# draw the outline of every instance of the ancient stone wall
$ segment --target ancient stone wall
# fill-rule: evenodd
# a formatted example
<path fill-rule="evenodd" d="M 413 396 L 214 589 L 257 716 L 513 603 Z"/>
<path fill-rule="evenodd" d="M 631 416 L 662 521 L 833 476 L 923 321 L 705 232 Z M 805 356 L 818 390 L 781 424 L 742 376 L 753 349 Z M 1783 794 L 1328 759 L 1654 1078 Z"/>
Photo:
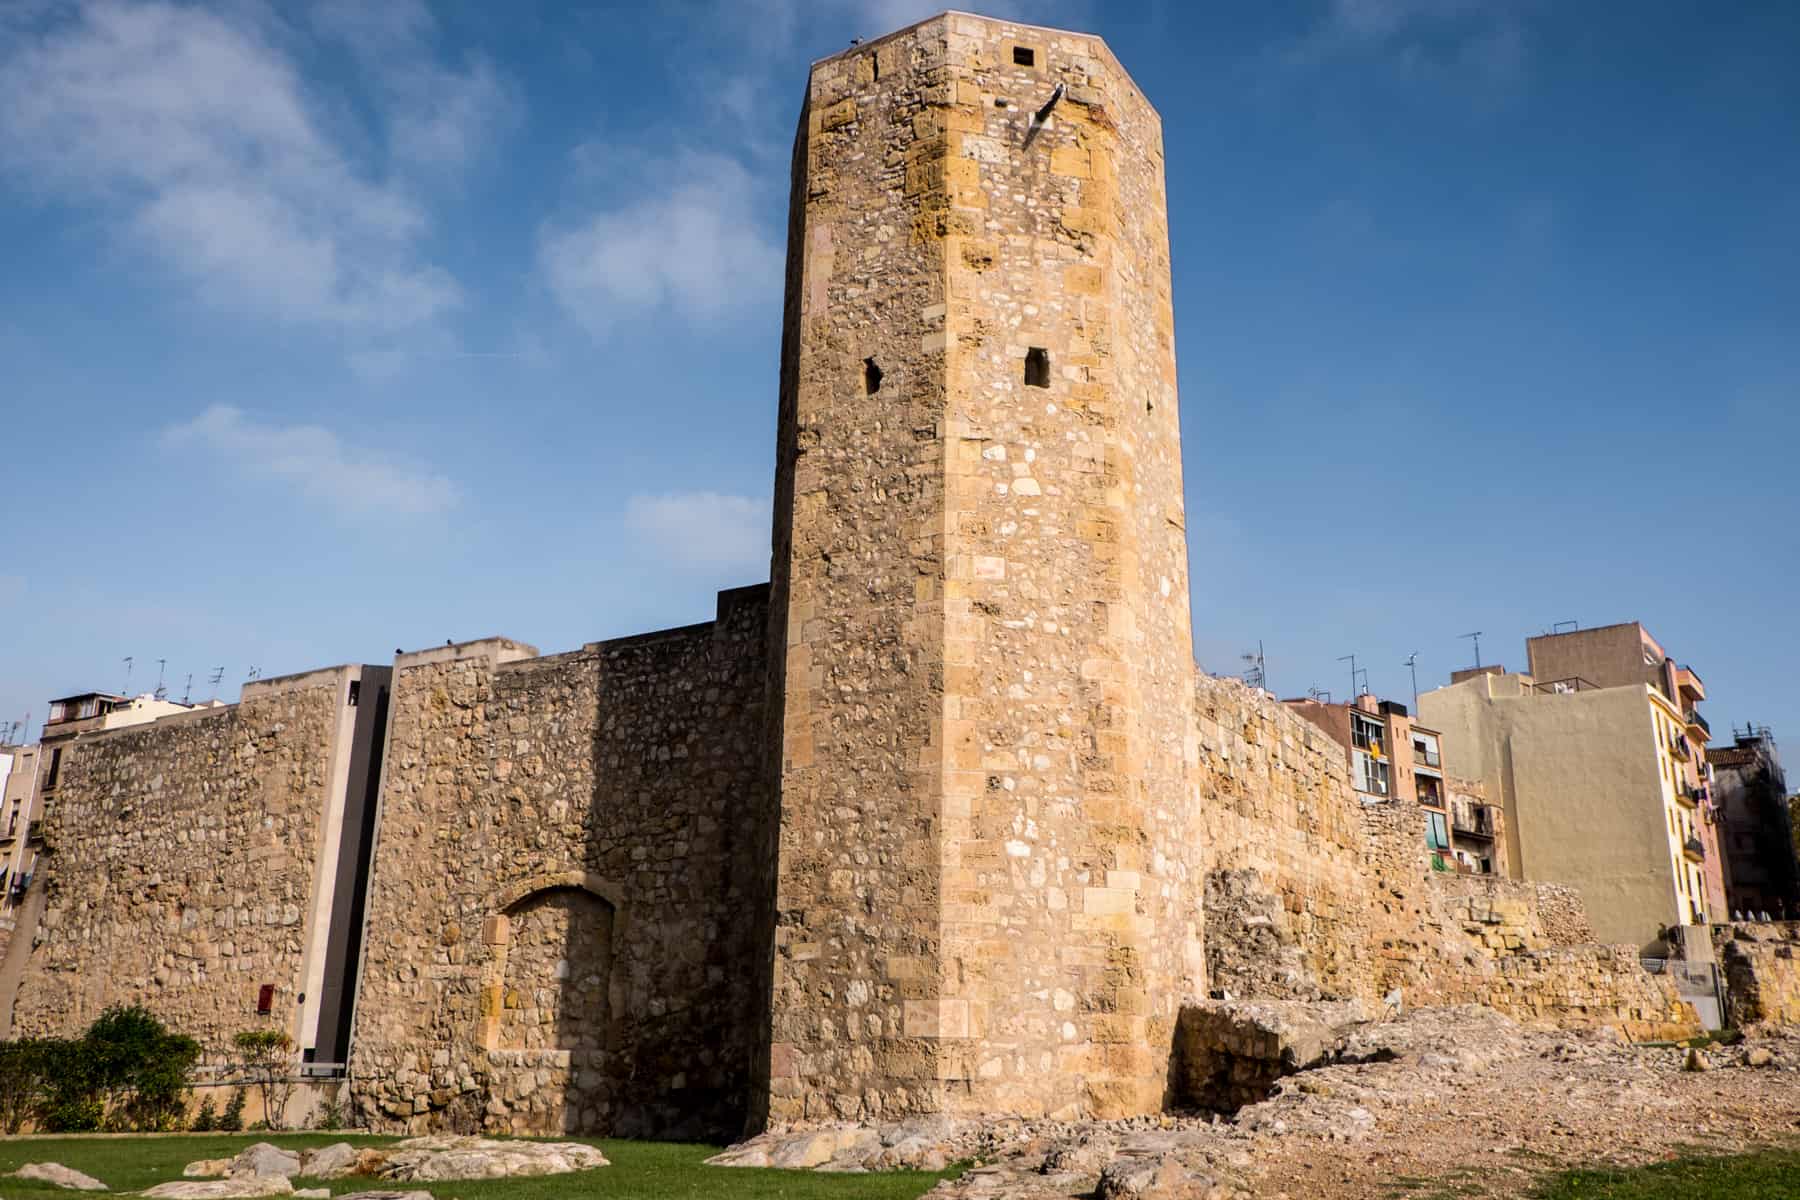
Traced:
<path fill-rule="evenodd" d="M 337 723 L 353 667 L 247 684 L 239 704 L 79 738 L 64 748 L 58 786 L 46 806 L 47 903 L 14 1008 L 14 1036 L 76 1035 L 108 1004 L 141 1002 L 174 1028 L 202 1040 L 208 1060 L 219 1061 L 238 1030 L 271 1025 L 297 1035 L 305 934 Z M 271 1014 L 258 1016 L 259 990 L 274 986 Z"/>
<path fill-rule="evenodd" d="M 1372 882 L 1367 870 L 1362 806 L 1349 784 L 1344 752 L 1328 735 L 1263 691 L 1201 673 L 1196 682 L 1197 787 L 1207 876 L 1206 945 L 1209 989 L 1241 997 L 1306 1000 L 1320 995 L 1372 999 L 1375 985 L 1368 945 Z"/>
<path fill-rule="evenodd" d="M 1800 922 L 1751 923 L 1747 922 L 1713 926 L 1711 931 L 1717 958 L 1728 989 L 1728 1023 L 1741 1028 L 1763 1023 L 1800 1024 Z"/>
<path fill-rule="evenodd" d="M 398 659 L 351 1071 L 356 1115 L 379 1128 L 484 1128 L 522 1133 L 570 1130 L 640 1136 L 730 1136 L 742 1127 L 758 1003 L 754 994 L 762 953 L 752 927 L 762 793 L 761 754 L 766 590 L 722 593 L 716 623 L 590 645 L 573 653 L 537 659 L 508 643 L 482 643 Z"/>

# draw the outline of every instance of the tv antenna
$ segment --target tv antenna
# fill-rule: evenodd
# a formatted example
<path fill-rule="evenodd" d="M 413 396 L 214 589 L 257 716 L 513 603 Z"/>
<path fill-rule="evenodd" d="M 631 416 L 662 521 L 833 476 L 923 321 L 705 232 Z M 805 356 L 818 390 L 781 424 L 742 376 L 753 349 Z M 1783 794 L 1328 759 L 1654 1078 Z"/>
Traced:
<path fill-rule="evenodd" d="M 1478 669 L 1482 666 L 1479 651 L 1479 641 L 1482 631 L 1476 631 L 1458 636 L 1473 640 L 1475 662 L 1474 667 Z"/>
<path fill-rule="evenodd" d="M 131 691 L 131 685 L 130 681 L 134 659 L 134 657 L 128 655 L 123 658 L 123 662 L 126 668 L 126 682 L 123 689 L 124 694 L 129 696 Z"/>
<path fill-rule="evenodd" d="M 1367 691 L 1368 683 L 1368 673 L 1366 669 L 1359 669 L 1356 664 L 1356 655 L 1351 654 L 1339 657 L 1340 662 L 1348 661 L 1350 665 L 1352 685 L 1350 695 L 1350 703 L 1354 704 L 1356 696 L 1360 694 L 1358 690 L 1358 678 L 1362 679 L 1362 688 Z"/>
<path fill-rule="evenodd" d="M 1262 640 L 1259 639 L 1257 651 L 1253 653 L 1243 653 L 1241 658 L 1245 665 L 1243 679 L 1246 684 L 1257 689 L 1266 690 L 1266 667 Z"/>
<path fill-rule="evenodd" d="M 1308 689 L 1308 697 L 1316 702 L 1327 705 L 1331 704 L 1331 694 L 1328 690 L 1319 688 L 1315 686 Z"/>
<path fill-rule="evenodd" d="M 1417 714 L 1418 702 L 1418 691 L 1416 673 L 1416 661 L 1420 652 L 1415 651 L 1410 653 L 1405 662 L 1411 673 L 1413 700 L 1413 712 Z"/>
<path fill-rule="evenodd" d="M 209 677 L 209 682 L 211 686 L 211 693 L 208 700 L 216 699 L 217 689 L 225 671 L 225 667 L 221 665 L 215 668 Z"/>
<path fill-rule="evenodd" d="M 261 672 L 259 666 L 251 666 L 248 671 L 247 680 L 254 681 L 260 678 Z"/>
<path fill-rule="evenodd" d="M 157 661 L 159 665 L 158 681 L 153 693 L 154 698 L 158 700 L 166 699 L 166 688 L 164 684 L 164 676 L 166 669 L 166 659 L 160 658 Z"/>
<path fill-rule="evenodd" d="M 185 706 L 190 703 L 193 675 L 192 673 L 188 673 L 186 677 L 186 681 L 182 703 Z"/>

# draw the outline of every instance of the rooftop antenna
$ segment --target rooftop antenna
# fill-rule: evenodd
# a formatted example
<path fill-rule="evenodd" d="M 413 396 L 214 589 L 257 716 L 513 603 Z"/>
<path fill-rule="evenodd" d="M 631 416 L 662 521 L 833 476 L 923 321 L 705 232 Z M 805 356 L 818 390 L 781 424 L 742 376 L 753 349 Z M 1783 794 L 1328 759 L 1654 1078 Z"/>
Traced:
<path fill-rule="evenodd" d="M 215 668 L 209 677 L 209 682 L 211 686 L 211 693 L 208 700 L 216 700 L 217 689 L 225 670 L 222 665 Z"/>
<path fill-rule="evenodd" d="M 166 668 L 166 659 L 160 658 L 157 661 L 159 665 L 159 674 L 157 684 L 152 695 L 158 700 L 166 699 L 166 689 L 164 685 L 164 676 Z"/>
<path fill-rule="evenodd" d="M 1316 702 L 1327 705 L 1331 704 L 1331 693 L 1327 690 L 1315 686 L 1308 689 L 1308 697 Z"/>
<path fill-rule="evenodd" d="M 182 703 L 185 707 L 190 703 L 193 675 L 192 673 L 187 673 Z"/>
<path fill-rule="evenodd" d="M 1337 661 L 1343 662 L 1347 660 L 1350 664 L 1352 686 L 1350 694 L 1350 701 L 1353 705 L 1357 694 L 1357 680 L 1359 672 L 1356 663 L 1356 658 L 1354 654 L 1340 656 Z"/>
<path fill-rule="evenodd" d="M 260 667 L 256 666 L 250 666 L 247 678 L 248 681 L 254 681 L 261 677 Z"/>
<path fill-rule="evenodd" d="M 1240 656 L 1246 667 L 1243 676 L 1245 684 L 1266 691 L 1266 666 L 1264 657 L 1262 640 L 1259 639 L 1257 652 L 1253 653 L 1246 653 Z"/>
<path fill-rule="evenodd" d="M 1481 665 L 1479 650 L 1479 641 L 1482 631 L 1474 631 L 1474 632 L 1458 636 L 1465 638 L 1472 639 L 1474 644 L 1475 668 L 1479 669 Z"/>
<path fill-rule="evenodd" d="M 1413 710 L 1416 715 L 1418 708 L 1418 692 L 1416 672 L 1416 661 L 1420 653 L 1415 651 L 1410 653 L 1405 662 L 1411 673 L 1413 700 Z"/>
<path fill-rule="evenodd" d="M 132 655 L 123 657 L 123 662 L 126 668 L 126 682 L 123 689 L 124 694 L 129 696 L 131 691 L 131 686 L 130 681 L 134 659 Z"/>

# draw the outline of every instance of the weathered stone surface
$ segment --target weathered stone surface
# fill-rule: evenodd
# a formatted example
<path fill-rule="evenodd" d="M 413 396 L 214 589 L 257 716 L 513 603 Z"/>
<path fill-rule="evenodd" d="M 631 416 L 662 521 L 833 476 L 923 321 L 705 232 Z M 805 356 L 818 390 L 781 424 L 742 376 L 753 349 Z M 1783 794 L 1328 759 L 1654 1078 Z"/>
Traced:
<path fill-rule="evenodd" d="M 219 1179 L 198 1179 L 173 1181 L 157 1185 L 140 1193 L 156 1200 L 247 1200 L 258 1197 L 290 1195 L 294 1189 L 287 1178 L 280 1176 L 247 1176 Z"/>
<path fill-rule="evenodd" d="M 268 1143 L 256 1143 L 243 1150 L 230 1161 L 227 1175 L 233 1177 L 278 1177 L 290 1179 L 301 1173 L 302 1159 L 299 1153 L 274 1146 Z"/>
<path fill-rule="evenodd" d="M 602 1153 L 592 1146 L 574 1142 L 555 1143 L 493 1140 L 474 1137 L 447 1135 L 408 1139 L 385 1149 L 381 1177 L 398 1181 L 423 1181 L 502 1178 L 559 1174 L 610 1165 Z"/>
<path fill-rule="evenodd" d="M 300 1175 L 312 1178 L 332 1179 L 358 1173 L 359 1160 L 364 1151 L 349 1143 L 342 1142 L 302 1152 Z"/>
<path fill-rule="evenodd" d="M 27 1163 L 10 1173 L 11 1177 L 49 1183 L 57 1187 L 71 1190 L 94 1191 L 108 1191 L 108 1185 L 82 1172 L 55 1162 L 40 1163 Z"/>
<path fill-rule="evenodd" d="M 294 1190 L 293 1194 L 296 1200 L 327 1200 L 331 1195 L 330 1188 L 302 1188 Z"/>
<path fill-rule="evenodd" d="M 184 1177 L 193 1178 L 219 1178 L 230 1174 L 233 1159 L 220 1158 L 222 1159 L 206 1159 L 193 1161 L 185 1165 L 183 1172 Z"/>

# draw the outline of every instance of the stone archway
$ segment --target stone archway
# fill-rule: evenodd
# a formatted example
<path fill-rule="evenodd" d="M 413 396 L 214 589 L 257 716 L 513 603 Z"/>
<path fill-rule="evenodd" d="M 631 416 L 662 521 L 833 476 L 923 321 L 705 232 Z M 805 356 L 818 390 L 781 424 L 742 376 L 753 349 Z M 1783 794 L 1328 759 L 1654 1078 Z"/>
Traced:
<path fill-rule="evenodd" d="M 603 1049 L 612 1012 L 611 982 L 613 953 L 624 927 L 619 888 L 592 873 L 573 870 L 536 875 L 513 885 L 494 896 L 484 934 L 490 957 L 483 973 L 479 1042 L 487 1051 L 507 1050 L 581 1052 L 583 1058 Z"/>

